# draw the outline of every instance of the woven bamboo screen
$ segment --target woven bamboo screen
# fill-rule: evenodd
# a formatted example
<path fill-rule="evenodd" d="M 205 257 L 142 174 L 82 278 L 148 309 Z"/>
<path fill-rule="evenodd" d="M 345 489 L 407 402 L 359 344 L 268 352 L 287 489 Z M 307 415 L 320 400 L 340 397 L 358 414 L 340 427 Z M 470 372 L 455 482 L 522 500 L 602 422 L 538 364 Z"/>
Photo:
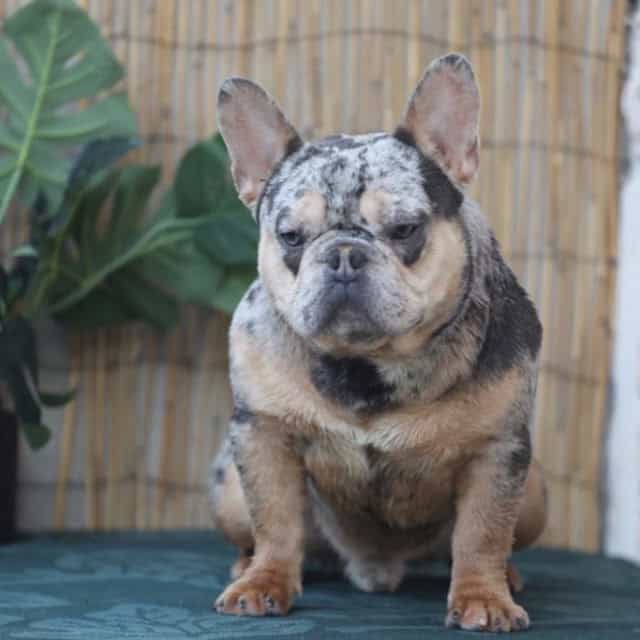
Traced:
<path fill-rule="evenodd" d="M 187 144 L 216 130 L 215 97 L 219 82 L 233 73 L 257 79 L 278 98 L 305 137 L 343 130 L 354 132 L 392 128 L 427 61 L 447 51 L 460 50 L 473 60 L 483 95 L 481 172 L 471 192 L 489 215 L 507 257 L 538 304 L 545 329 L 535 429 L 535 449 L 546 471 L 550 492 L 550 520 L 545 543 L 591 549 L 600 545 L 600 470 L 603 447 L 610 336 L 610 314 L 615 275 L 617 213 L 618 93 L 623 59 L 624 0 L 428 0 L 424 1 L 336 0 L 86 0 L 81 3 L 99 24 L 126 68 L 128 91 L 139 116 L 144 145 L 139 160 L 162 162 L 168 178 Z M 179 330 L 164 338 L 138 326 L 81 337 L 70 342 L 70 382 L 80 390 L 78 401 L 68 407 L 49 453 L 23 454 L 24 500 L 38 506 L 41 526 L 105 528 L 209 526 L 205 484 L 208 464 L 231 409 L 226 374 L 226 319 L 211 313 L 189 310 Z M 0 11 L 9 12 L 22 2 L 0 0 Z M 22 230 L 19 224 L 4 242 L 5 250 Z"/>

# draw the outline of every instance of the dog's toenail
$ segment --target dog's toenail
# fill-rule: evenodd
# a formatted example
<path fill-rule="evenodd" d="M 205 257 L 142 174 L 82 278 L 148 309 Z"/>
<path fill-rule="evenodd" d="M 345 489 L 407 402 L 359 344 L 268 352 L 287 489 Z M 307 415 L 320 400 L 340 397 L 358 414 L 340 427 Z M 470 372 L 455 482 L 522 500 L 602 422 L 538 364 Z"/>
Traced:
<path fill-rule="evenodd" d="M 241 610 L 245 610 L 247 605 L 246 602 L 246 600 L 242 597 L 238 599 L 238 604 Z"/>
<path fill-rule="evenodd" d="M 523 629 L 527 627 L 527 622 L 525 618 L 523 617 L 518 617 L 516 620 L 516 624 L 519 629 Z"/>

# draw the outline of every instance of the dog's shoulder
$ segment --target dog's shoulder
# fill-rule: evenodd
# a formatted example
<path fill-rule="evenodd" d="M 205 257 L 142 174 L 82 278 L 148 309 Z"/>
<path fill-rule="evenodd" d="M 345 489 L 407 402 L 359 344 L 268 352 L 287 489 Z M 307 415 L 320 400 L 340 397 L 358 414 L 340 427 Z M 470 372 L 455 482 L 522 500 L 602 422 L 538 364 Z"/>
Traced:
<path fill-rule="evenodd" d="M 244 294 L 233 315 L 229 334 L 231 366 L 244 366 L 245 361 L 249 369 L 252 362 L 275 358 L 279 353 L 285 356 L 294 345 L 286 325 L 279 316 L 264 285 L 258 277 Z M 278 359 L 278 366 L 282 363 Z"/>
<path fill-rule="evenodd" d="M 480 374 L 492 376 L 506 370 L 520 362 L 536 359 L 541 345 L 542 337 L 542 327 L 533 303 L 500 253 L 497 241 L 492 237 L 490 251 L 491 268 L 485 275 L 485 284 L 490 306 L 489 320 L 482 349 L 478 356 L 477 367 Z"/>
<path fill-rule="evenodd" d="M 271 329 L 274 323 L 271 317 L 272 313 L 272 306 L 269 301 L 267 293 L 259 277 L 249 287 L 238 304 L 233 314 L 230 330 L 230 339 L 232 350 L 236 339 L 242 339 L 242 335 L 255 335 L 258 330 L 262 333 L 266 330 Z"/>
<path fill-rule="evenodd" d="M 288 414 L 299 413 L 299 406 L 305 406 L 312 411 L 314 399 L 309 392 L 310 386 L 309 377 L 308 354 L 300 340 L 279 314 L 262 282 L 258 278 L 247 291 L 234 312 L 229 335 L 230 377 L 235 403 L 258 413 L 286 418 Z"/>
<path fill-rule="evenodd" d="M 464 223 L 471 237 L 474 248 L 472 255 L 475 285 L 470 292 L 471 312 L 468 317 L 470 326 L 474 324 L 480 306 L 484 313 L 484 327 L 481 347 L 477 354 L 474 369 L 475 376 L 479 379 L 500 377 L 514 367 L 523 366 L 527 370 L 527 363 L 537 360 L 542 338 L 542 328 L 535 306 L 503 256 L 498 242 L 483 214 L 474 202 L 468 201 L 462 211 Z"/>

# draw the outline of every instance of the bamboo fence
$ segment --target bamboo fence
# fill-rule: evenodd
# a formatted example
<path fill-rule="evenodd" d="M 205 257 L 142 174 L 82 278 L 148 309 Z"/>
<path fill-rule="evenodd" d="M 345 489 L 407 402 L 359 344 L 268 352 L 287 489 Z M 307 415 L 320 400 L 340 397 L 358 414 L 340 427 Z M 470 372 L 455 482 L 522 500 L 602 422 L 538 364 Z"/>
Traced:
<path fill-rule="evenodd" d="M 231 74 L 255 78 L 276 96 L 306 138 L 337 131 L 391 130 L 424 66 L 434 57 L 453 49 L 465 53 L 474 63 L 483 94 L 481 172 L 471 192 L 488 214 L 508 259 L 536 301 L 545 327 L 534 438 L 536 456 L 542 461 L 549 484 L 550 518 L 545 544 L 596 550 L 601 542 L 601 469 L 605 434 L 612 298 L 615 287 L 618 179 L 618 95 L 624 56 L 624 0 L 386 0 L 85 0 L 80 3 L 99 24 L 127 71 L 126 86 L 138 115 L 144 145 L 136 159 L 163 164 L 164 178 L 171 178 L 177 160 L 188 145 L 216 129 L 215 97 L 220 81 Z M 70 339 L 70 382 L 80 390 L 78 400 L 67 407 L 49 454 L 22 454 L 26 468 L 36 470 L 22 478 L 25 498 L 40 491 L 40 526 L 100 529 L 210 526 L 206 489 L 207 465 L 218 445 L 230 411 L 226 349 L 227 318 L 191 308 L 177 331 L 163 338 L 140 326 L 109 330 Z M 24 222 L 16 221 L 1 241 L 4 252 L 24 233 Z M 7 15 L 24 2 L 0 0 L 0 16 Z M 60 379 L 59 359 L 48 367 Z"/>

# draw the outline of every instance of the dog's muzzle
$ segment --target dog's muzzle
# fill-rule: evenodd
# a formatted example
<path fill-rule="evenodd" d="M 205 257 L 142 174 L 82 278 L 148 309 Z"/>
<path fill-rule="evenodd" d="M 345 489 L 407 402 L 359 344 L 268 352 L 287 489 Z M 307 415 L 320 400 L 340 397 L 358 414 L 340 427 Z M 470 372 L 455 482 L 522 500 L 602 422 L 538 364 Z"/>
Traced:
<path fill-rule="evenodd" d="M 369 251 L 366 243 L 357 239 L 348 239 L 338 239 L 325 249 L 320 260 L 325 266 L 325 272 L 329 281 L 346 285 L 354 283 L 360 279 L 370 259 Z"/>

